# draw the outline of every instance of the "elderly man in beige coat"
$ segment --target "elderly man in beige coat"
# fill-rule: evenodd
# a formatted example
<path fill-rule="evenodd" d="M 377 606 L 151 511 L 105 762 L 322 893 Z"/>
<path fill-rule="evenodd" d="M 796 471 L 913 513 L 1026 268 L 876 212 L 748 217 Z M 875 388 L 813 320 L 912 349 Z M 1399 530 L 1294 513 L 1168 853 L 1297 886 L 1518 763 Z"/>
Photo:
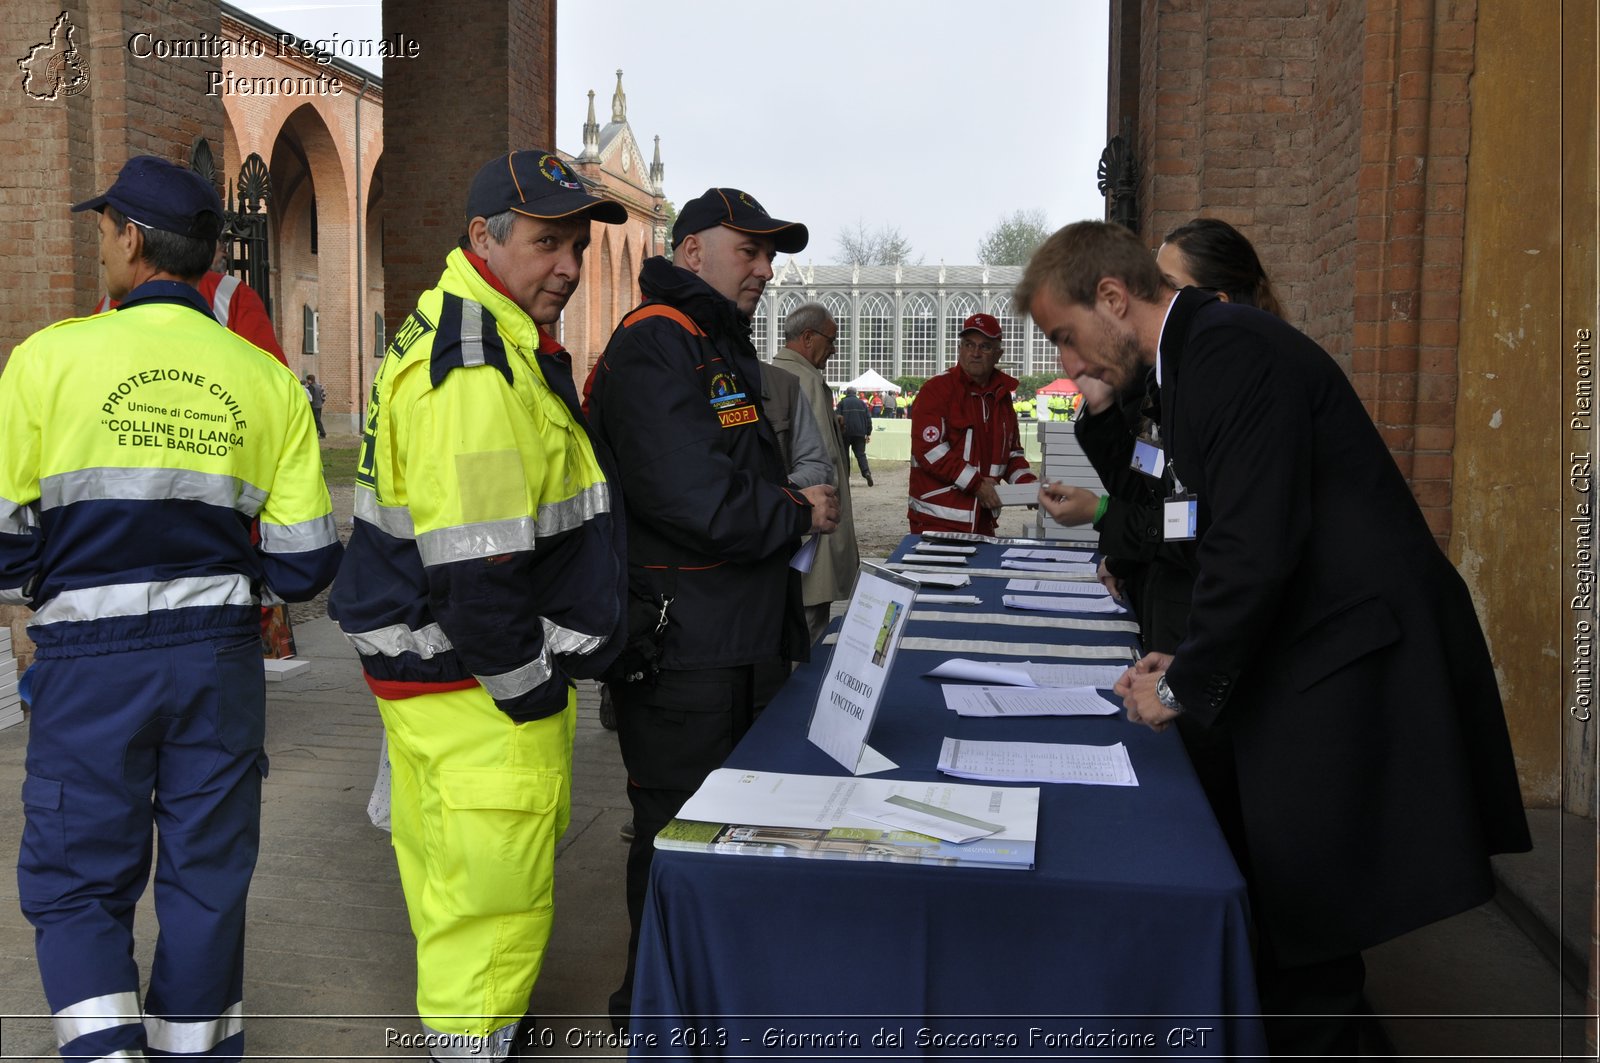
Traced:
<path fill-rule="evenodd" d="M 811 570 L 801 579 L 807 620 L 813 644 L 828 623 L 831 604 L 850 595 L 859 563 L 849 484 L 848 453 L 833 409 L 832 394 L 822 371 L 834 351 L 839 326 L 823 305 L 809 302 L 789 312 L 784 323 L 786 346 L 774 356 L 772 366 L 797 377 L 822 436 L 827 454 L 835 469 L 839 508 L 838 529 L 824 537 Z"/>

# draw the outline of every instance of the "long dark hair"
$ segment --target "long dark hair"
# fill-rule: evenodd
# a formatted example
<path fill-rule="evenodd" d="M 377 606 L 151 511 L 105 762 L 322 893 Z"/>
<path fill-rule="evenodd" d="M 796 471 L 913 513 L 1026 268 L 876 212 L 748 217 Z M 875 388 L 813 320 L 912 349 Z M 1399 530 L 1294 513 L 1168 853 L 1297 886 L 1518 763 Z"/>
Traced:
<path fill-rule="evenodd" d="M 1197 218 L 1167 233 L 1164 242 L 1175 246 L 1183 253 L 1190 274 L 1199 286 L 1225 293 L 1231 301 L 1256 307 L 1280 317 L 1284 316 L 1259 257 L 1248 239 L 1227 222 L 1212 218 Z"/>

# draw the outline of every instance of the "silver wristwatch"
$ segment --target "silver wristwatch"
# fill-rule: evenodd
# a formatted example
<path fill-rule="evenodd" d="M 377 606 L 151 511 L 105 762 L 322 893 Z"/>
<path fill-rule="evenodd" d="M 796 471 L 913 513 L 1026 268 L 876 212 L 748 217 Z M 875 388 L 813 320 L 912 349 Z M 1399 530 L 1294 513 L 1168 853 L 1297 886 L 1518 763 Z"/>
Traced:
<path fill-rule="evenodd" d="M 1164 674 L 1158 679 L 1155 690 L 1159 703 L 1168 710 L 1179 713 L 1183 712 L 1183 708 L 1169 687 L 1166 676 Z"/>

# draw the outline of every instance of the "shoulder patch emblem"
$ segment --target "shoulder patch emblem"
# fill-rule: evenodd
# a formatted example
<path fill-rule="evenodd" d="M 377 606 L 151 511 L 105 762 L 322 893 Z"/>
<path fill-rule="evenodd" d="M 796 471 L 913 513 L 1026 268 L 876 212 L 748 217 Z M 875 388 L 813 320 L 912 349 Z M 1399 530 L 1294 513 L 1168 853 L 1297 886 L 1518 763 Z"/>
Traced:
<path fill-rule="evenodd" d="M 922 434 L 923 441 L 930 444 L 938 441 L 940 437 L 940 432 L 937 426 L 930 424 L 923 429 Z"/>

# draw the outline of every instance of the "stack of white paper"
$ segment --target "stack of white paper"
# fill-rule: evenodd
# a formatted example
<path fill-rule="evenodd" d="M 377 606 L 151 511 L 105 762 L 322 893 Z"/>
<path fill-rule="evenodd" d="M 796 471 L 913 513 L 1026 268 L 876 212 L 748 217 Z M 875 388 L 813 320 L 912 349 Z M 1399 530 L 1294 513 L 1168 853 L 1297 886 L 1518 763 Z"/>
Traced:
<path fill-rule="evenodd" d="M 1116 613 L 1124 611 L 1123 605 L 1109 596 L 1097 597 L 1070 595 L 1026 595 L 1004 594 L 1002 600 L 1005 607 L 1019 610 L 1059 613 Z"/>
<path fill-rule="evenodd" d="M 23 721 L 24 717 L 21 704 L 17 663 L 14 655 L 10 627 L 0 627 L 0 730 Z"/>
<path fill-rule="evenodd" d="M 946 737 L 943 742 L 937 767 L 941 772 L 961 778 L 998 781 L 1064 782 L 1099 785 L 1137 786 L 1138 782 L 1124 745 L 1120 742 L 1110 746 L 1034 743 L 1014 743 L 960 740 Z"/>
<path fill-rule="evenodd" d="M 917 552 L 924 553 L 941 553 L 967 555 L 973 555 L 978 550 L 976 546 L 920 541 L 913 549 Z"/>
<path fill-rule="evenodd" d="M 931 570 L 919 570 L 902 573 L 917 582 L 919 586 L 925 586 L 945 588 L 955 588 L 970 585 L 971 577 L 965 574 Z"/>
<path fill-rule="evenodd" d="M 920 603 L 935 604 L 982 605 L 982 598 L 975 595 L 970 595 L 924 592 L 918 591 L 915 600 Z"/>

